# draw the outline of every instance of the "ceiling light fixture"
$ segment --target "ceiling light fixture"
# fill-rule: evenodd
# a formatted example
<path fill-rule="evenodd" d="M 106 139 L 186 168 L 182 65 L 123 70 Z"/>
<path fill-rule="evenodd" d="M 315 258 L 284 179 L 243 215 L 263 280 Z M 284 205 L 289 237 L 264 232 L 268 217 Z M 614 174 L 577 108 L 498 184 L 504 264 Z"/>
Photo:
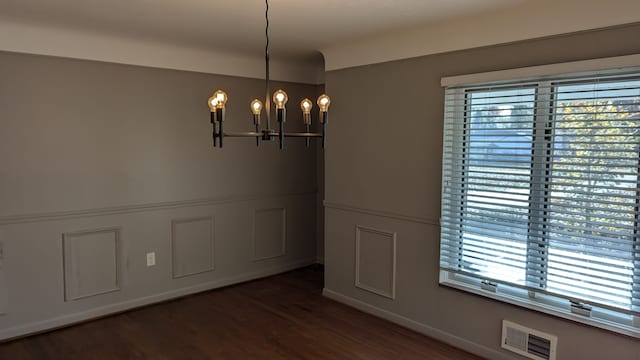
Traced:
<path fill-rule="evenodd" d="M 257 147 L 261 140 L 270 141 L 278 137 L 280 149 L 283 149 L 284 137 L 291 137 L 305 138 L 307 148 L 311 138 L 321 138 L 324 148 L 326 137 L 326 130 L 328 122 L 328 109 L 331 102 L 329 97 L 325 94 L 318 97 L 317 102 L 319 109 L 319 117 L 322 129 L 320 133 L 311 132 L 312 117 L 311 112 L 314 104 L 307 97 L 300 102 L 306 132 L 285 132 L 284 127 L 286 120 L 286 104 L 288 100 L 288 95 L 284 90 L 280 89 L 274 92 L 272 98 L 270 96 L 269 59 L 269 2 L 265 0 L 266 9 L 265 14 L 266 23 L 265 34 L 266 38 L 265 55 L 265 84 L 266 88 L 265 105 L 266 122 L 265 127 L 261 129 L 261 113 L 264 105 L 259 99 L 255 99 L 250 102 L 250 110 L 253 115 L 253 121 L 256 131 L 246 132 L 225 132 L 222 127 L 225 120 L 225 110 L 228 97 L 226 92 L 222 90 L 216 90 L 208 100 L 208 105 L 211 111 L 211 121 L 213 128 L 213 145 L 222 148 L 224 137 L 255 137 Z M 271 99 L 275 106 L 275 111 L 279 128 L 278 131 L 271 128 Z"/>

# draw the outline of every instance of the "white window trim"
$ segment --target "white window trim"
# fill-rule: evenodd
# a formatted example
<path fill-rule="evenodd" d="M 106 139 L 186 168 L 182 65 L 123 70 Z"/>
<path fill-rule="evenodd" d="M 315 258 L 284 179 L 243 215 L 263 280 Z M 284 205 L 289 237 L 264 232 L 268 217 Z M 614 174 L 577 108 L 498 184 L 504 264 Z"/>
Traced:
<path fill-rule="evenodd" d="M 633 337 L 640 338 L 640 316 L 628 315 L 592 305 L 591 317 L 587 317 L 573 313 L 566 299 L 539 293 L 530 298 L 528 291 L 511 286 L 498 284 L 495 292 L 483 289 L 481 280 L 476 278 L 441 269 L 439 279 L 441 285 L 461 290 L 532 310 Z M 542 81 L 545 77 L 566 78 L 596 75 L 619 74 L 623 72 L 636 72 L 640 70 L 640 54 L 623 56 L 554 64 L 446 77 L 441 78 L 441 86 L 446 87 L 454 87 L 458 86 L 471 87 L 489 83 L 499 85 L 515 82 L 520 83 L 531 80 Z"/>

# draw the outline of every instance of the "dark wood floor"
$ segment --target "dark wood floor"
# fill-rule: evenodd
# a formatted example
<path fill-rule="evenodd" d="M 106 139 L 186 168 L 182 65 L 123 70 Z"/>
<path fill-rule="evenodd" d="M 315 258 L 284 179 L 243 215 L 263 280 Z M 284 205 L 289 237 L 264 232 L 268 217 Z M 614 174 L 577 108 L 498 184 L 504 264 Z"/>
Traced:
<path fill-rule="evenodd" d="M 320 267 L 314 266 L 268 278 L 208 292 L 136 310 L 59 330 L 6 343 L 0 345 L 0 360 L 27 359 L 291 359 L 480 359 L 468 353 L 325 298 L 321 296 L 323 272 Z"/>

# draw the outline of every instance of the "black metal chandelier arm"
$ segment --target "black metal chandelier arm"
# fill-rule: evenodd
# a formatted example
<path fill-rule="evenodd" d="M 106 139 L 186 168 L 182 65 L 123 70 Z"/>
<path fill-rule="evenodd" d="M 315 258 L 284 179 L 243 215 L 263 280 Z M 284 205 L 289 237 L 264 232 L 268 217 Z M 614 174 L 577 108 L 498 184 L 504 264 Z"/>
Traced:
<path fill-rule="evenodd" d="M 261 132 L 224 132 L 224 137 L 260 137 L 264 134 Z"/>
<path fill-rule="evenodd" d="M 310 138 L 317 137 L 321 137 L 324 136 L 320 133 L 313 133 L 309 132 L 305 133 L 289 133 L 285 132 L 284 135 L 286 137 L 303 137 Z"/>
<path fill-rule="evenodd" d="M 310 147 L 309 139 L 314 138 L 321 139 L 322 147 L 324 148 L 326 141 L 326 128 L 323 126 L 323 131 L 318 133 L 314 132 L 280 132 L 265 129 L 260 132 L 231 132 L 223 131 L 214 128 L 212 136 L 213 138 L 213 146 L 221 148 L 223 147 L 223 139 L 226 137 L 243 138 L 256 138 L 256 146 L 259 146 L 260 139 L 270 141 L 276 138 L 280 139 L 280 146 L 282 149 L 282 139 L 286 137 L 299 138 L 306 138 L 306 147 Z M 220 122 L 218 128 L 222 127 Z"/>
<path fill-rule="evenodd" d="M 224 137 L 262 137 L 266 134 L 264 132 L 226 132 L 226 130 L 223 134 Z M 283 137 L 299 137 L 318 138 L 323 137 L 322 133 L 307 132 L 301 133 L 285 132 Z M 274 137 L 278 137 L 281 133 L 273 131 L 274 132 L 268 132 L 267 135 Z"/>

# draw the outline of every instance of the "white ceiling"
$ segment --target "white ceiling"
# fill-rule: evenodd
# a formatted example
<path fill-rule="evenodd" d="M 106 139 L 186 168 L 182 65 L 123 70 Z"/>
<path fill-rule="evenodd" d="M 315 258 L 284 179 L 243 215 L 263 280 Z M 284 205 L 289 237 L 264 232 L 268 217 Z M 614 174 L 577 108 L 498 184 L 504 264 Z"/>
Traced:
<path fill-rule="evenodd" d="M 261 54 L 264 50 L 264 17 L 265 3 L 261 0 L 13 0 L 0 0 L 0 20 L 92 33 L 96 33 L 164 43 L 250 55 Z M 295 0 L 270 0 L 271 38 L 271 52 L 273 57 L 293 60 L 310 59 L 318 56 L 319 50 L 344 42 L 377 34 L 395 31 L 510 6 L 534 0 Z"/>
<path fill-rule="evenodd" d="M 272 79 L 321 84 L 327 71 L 445 52 L 640 22 L 640 0 L 314 0 L 270 0 L 271 74 Z M 0 0 L 0 51 L 36 54 L 256 78 L 264 77 L 264 0 Z"/>

